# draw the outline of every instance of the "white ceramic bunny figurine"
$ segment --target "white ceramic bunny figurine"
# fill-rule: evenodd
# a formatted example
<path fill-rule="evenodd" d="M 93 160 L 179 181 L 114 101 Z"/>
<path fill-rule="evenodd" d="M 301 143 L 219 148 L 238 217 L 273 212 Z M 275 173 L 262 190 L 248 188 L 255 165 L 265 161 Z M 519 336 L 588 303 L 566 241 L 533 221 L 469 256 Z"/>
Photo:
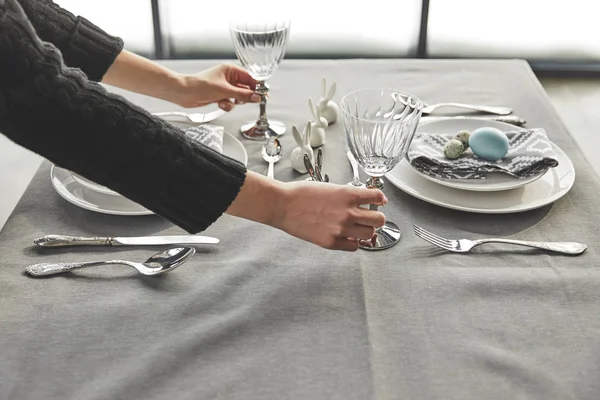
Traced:
<path fill-rule="evenodd" d="M 294 148 L 291 154 L 290 158 L 292 167 L 297 171 L 303 174 L 308 172 L 305 166 L 304 161 L 304 155 L 307 154 L 312 164 L 314 165 L 314 152 L 310 145 L 311 137 L 311 124 L 309 121 L 302 135 L 295 126 L 292 126 L 292 132 L 295 140 L 299 147 Z"/>
<path fill-rule="evenodd" d="M 334 81 L 331 87 L 327 91 L 327 84 L 324 76 L 322 79 L 322 97 L 318 103 L 318 107 L 322 115 L 327 121 L 330 125 L 336 122 L 339 117 L 339 107 L 332 99 L 335 94 L 336 90 L 336 84 Z"/>
<path fill-rule="evenodd" d="M 319 108 L 314 106 L 311 98 L 309 98 L 309 106 L 314 119 L 311 123 L 311 136 L 310 143 L 311 147 L 316 148 L 321 146 L 325 144 L 326 140 L 326 128 L 328 127 L 328 123 L 326 119 L 321 115 Z"/>

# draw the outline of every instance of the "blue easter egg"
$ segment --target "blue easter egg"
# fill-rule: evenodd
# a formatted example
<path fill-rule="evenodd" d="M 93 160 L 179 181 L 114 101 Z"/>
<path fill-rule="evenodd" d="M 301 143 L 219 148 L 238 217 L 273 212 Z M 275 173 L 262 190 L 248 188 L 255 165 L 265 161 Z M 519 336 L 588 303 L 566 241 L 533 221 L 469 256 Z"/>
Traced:
<path fill-rule="evenodd" d="M 488 127 L 483 127 L 472 131 L 469 140 L 469 146 L 475 155 L 483 159 L 490 161 L 496 161 L 502 159 L 508 153 L 509 147 L 509 141 L 505 133 L 496 128 Z"/>

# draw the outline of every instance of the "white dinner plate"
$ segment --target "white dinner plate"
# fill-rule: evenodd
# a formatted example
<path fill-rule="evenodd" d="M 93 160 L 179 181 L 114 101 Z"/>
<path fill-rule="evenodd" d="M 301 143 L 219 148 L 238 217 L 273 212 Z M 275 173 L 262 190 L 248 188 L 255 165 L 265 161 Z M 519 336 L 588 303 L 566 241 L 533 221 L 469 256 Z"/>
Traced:
<path fill-rule="evenodd" d="M 415 171 L 424 178 L 441 185 L 463 190 L 474 191 L 501 191 L 513 189 L 530 184 L 545 175 L 546 170 L 532 177 L 520 179 L 511 176 L 500 172 L 488 173 L 486 180 L 474 179 L 449 179 L 433 177 L 419 171 L 411 165 Z M 482 127 L 491 127 L 496 128 L 504 132 L 508 132 L 523 129 L 506 123 L 495 121 L 488 121 L 477 119 L 462 118 L 460 119 L 448 119 L 429 122 L 425 122 L 419 125 L 417 132 L 435 133 L 444 134 L 454 134 L 461 130 L 473 131 Z"/>
<path fill-rule="evenodd" d="M 408 194 L 427 202 L 446 208 L 477 213 L 501 214 L 522 212 L 539 208 L 552 203 L 564 196 L 573 186 L 575 179 L 575 170 L 572 162 L 566 154 L 557 146 L 552 144 L 555 151 L 559 165 L 550 169 L 540 178 L 528 185 L 514 189 L 497 192 L 473 191 L 465 191 L 440 185 L 424 178 L 415 171 L 405 158 L 385 177 L 389 182 Z"/>
<path fill-rule="evenodd" d="M 106 214 L 132 216 L 149 215 L 153 214 L 153 212 L 111 190 L 78 176 L 67 170 L 54 165 L 51 166 L 51 181 L 52 185 L 59 195 L 69 202 L 77 206 L 88 210 Z M 223 139 L 223 154 L 224 154 L 247 165 L 248 159 L 247 153 L 242 143 L 236 138 L 228 133 L 225 133 Z"/>

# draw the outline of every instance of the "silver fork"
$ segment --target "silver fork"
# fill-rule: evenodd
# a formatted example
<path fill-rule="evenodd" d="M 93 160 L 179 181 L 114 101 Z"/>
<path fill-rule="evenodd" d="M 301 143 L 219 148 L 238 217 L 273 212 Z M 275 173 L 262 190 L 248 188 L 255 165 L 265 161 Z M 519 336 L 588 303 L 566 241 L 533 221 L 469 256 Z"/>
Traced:
<path fill-rule="evenodd" d="M 491 114 L 500 115 L 510 115 L 513 111 L 510 107 L 495 106 L 491 106 L 468 104 L 452 102 L 444 102 L 430 105 L 425 103 L 425 107 L 421 110 L 423 115 L 427 115 L 433 113 L 436 109 L 444 107 L 451 107 L 467 109 Z"/>
<path fill-rule="evenodd" d="M 529 247 L 542 249 L 555 252 L 567 254 L 581 254 L 587 249 L 587 245 L 574 242 L 540 242 L 495 238 L 474 240 L 464 239 L 447 239 L 426 230 L 417 225 L 413 225 L 416 236 L 436 246 L 448 251 L 460 253 L 470 252 L 475 247 L 487 243 L 501 243 L 519 245 Z"/>

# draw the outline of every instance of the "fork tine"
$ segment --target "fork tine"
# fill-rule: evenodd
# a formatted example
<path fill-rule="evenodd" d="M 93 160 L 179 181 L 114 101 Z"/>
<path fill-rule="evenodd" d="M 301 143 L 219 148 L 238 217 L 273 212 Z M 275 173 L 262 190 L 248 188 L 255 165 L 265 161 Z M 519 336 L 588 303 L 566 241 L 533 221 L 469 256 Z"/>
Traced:
<path fill-rule="evenodd" d="M 421 232 L 439 240 L 444 241 L 448 243 L 451 243 L 451 240 L 445 238 L 433 233 L 433 232 L 428 231 L 425 229 L 417 225 L 414 225 L 415 228 L 420 230 Z"/>
<path fill-rule="evenodd" d="M 447 244 L 438 242 L 431 239 L 422 235 L 420 232 L 415 231 L 416 236 L 439 248 L 450 251 L 451 249 Z"/>
<path fill-rule="evenodd" d="M 431 233 L 424 229 L 414 224 L 414 231 L 416 235 L 422 239 L 427 241 L 439 247 L 450 250 L 453 249 L 452 245 L 450 241 L 437 235 Z"/>
<path fill-rule="evenodd" d="M 452 247 L 445 243 L 440 242 L 422 235 L 423 234 L 417 233 L 416 235 L 420 238 L 434 245 L 443 249 L 450 250 L 452 249 Z"/>

